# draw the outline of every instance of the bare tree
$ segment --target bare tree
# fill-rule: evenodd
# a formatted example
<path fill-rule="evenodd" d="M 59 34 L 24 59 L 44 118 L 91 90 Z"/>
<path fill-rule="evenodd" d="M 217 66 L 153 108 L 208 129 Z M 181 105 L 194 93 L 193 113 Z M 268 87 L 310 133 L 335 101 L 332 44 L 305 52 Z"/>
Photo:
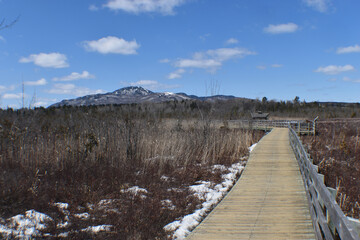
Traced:
<path fill-rule="evenodd" d="M 0 25 L 0 30 L 2 30 L 6 28 L 12 27 L 15 23 L 19 21 L 20 17 L 19 15 L 16 19 L 9 23 L 6 23 L 6 19 L 5 18 L 1 20 Z"/>

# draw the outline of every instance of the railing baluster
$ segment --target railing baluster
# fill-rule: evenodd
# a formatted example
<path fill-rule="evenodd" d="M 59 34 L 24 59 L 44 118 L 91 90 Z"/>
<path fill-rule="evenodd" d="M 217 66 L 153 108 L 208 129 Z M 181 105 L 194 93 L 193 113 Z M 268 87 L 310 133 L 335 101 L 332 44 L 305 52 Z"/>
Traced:
<path fill-rule="evenodd" d="M 303 177 L 305 189 L 307 193 L 310 210 L 313 219 L 314 227 L 318 239 L 337 239 L 337 233 L 342 240 L 360 240 L 359 233 L 356 229 L 357 224 L 353 225 L 353 221 L 350 221 L 344 214 L 336 202 L 334 195 L 336 196 L 336 189 L 327 188 L 324 183 L 324 176 L 318 173 L 318 166 L 312 164 L 295 131 L 289 127 L 289 131 L 290 143 L 298 160 L 300 169 Z M 313 131 L 315 131 L 315 123 L 314 127 Z"/>

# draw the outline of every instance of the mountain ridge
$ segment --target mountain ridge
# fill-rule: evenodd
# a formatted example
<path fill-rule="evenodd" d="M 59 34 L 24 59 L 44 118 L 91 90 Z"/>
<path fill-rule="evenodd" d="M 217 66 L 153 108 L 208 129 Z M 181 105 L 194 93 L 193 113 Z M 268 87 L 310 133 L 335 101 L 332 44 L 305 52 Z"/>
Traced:
<path fill-rule="evenodd" d="M 185 93 L 157 92 L 153 92 L 149 90 L 139 86 L 131 86 L 118 89 L 112 92 L 97 94 L 88 95 L 72 99 L 66 99 L 54 104 L 48 107 L 75 106 L 84 106 L 99 105 L 122 104 L 140 103 L 147 102 L 152 102 L 154 103 L 170 101 L 193 100 L 209 101 L 235 99 L 236 97 L 229 95 L 218 95 L 206 97 L 200 97 L 193 95 L 188 95 Z"/>

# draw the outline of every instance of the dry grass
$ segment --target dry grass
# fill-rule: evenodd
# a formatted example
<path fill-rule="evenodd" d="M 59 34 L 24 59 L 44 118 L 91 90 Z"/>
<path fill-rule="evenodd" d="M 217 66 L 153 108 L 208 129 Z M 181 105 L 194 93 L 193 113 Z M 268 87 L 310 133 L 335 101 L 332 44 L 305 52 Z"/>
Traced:
<path fill-rule="evenodd" d="M 188 191 L 188 186 L 199 180 L 221 182 L 221 173 L 212 171 L 211 166 L 215 164 L 230 165 L 248 154 L 248 147 L 259 140 L 263 136 L 261 132 L 213 127 L 209 121 L 203 122 L 192 121 L 191 124 L 182 121 L 171 127 L 166 121 L 150 114 L 138 116 L 122 111 L 103 111 L 99 108 L 95 108 L 91 111 L 70 108 L 66 109 L 7 112 L 2 112 L 0 134 L 0 216 L 4 219 L 27 210 L 32 209 L 48 214 L 55 219 L 54 226 L 48 230 L 53 236 L 61 232 L 55 226 L 64 219 L 65 214 L 51 204 L 58 202 L 70 203 L 70 219 L 73 225 L 61 230 L 70 232 L 69 238 L 78 239 L 98 238 L 115 239 L 167 239 L 163 226 L 193 211 L 201 202 Z M 101 224 L 109 224 L 114 226 L 113 232 L 95 236 L 77 231 L 88 226 Z M 148 190 L 145 197 L 124 192 L 130 186 L 138 186 Z M 93 217 L 87 220 L 76 219 L 73 214 L 86 211 Z M 160 203 L 164 200 L 169 200 L 177 207 L 174 209 L 166 208 Z M 104 199 L 115 199 L 106 209 L 98 203 Z M 117 211 L 108 211 L 109 208 Z"/>
<path fill-rule="evenodd" d="M 309 151 L 314 161 L 319 167 L 319 172 L 325 175 L 325 184 L 338 190 L 337 193 L 337 201 L 340 206 L 346 215 L 360 219 L 360 208 L 359 204 L 360 200 L 360 148 L 359 144 L 360 136 L 360 121 L 349 120 L 347 121 L 335 121 L 319 122 L 318 127 L 318 136 L 305 136 L 301 138 L 304 144 Z"/>

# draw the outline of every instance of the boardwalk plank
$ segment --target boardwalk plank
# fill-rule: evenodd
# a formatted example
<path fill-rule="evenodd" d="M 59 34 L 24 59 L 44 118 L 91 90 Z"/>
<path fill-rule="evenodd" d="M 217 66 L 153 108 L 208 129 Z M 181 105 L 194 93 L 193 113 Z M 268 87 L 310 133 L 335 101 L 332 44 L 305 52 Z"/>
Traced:
<path fill-rule="evenodd" d="M 241 177 L 230 192 L 221 202 L 187 238 L 193 240 L 208 239 L 245 239 L 249 240 L 262 239 L 316 239 L 307 203 L 305 191 L 297 162 L 293 152 L 289 144 L 288 133 L 288 129 L 275 129 L 263 138 L 252 152 L 246 167 Z"/>

